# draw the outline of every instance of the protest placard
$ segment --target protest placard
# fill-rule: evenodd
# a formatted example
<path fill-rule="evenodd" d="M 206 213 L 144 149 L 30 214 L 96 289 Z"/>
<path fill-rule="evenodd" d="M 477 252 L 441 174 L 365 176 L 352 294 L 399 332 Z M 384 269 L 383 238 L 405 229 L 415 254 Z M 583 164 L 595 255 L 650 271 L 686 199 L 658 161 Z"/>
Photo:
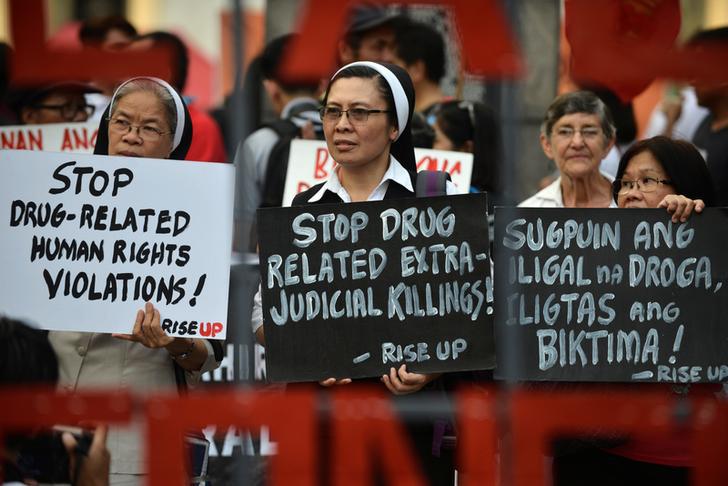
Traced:
<path fill-rule="evenodd" d="M 283 196 L 283 206 L 289 206 L 295 195 L 327 179 L 335 166 L 335 162 L 329 153 L 325 141 L 294 139 L 291 143 L 286 179 Z M 473 159 L 472 154 L 467 153 L 429 149 L 415 148 L 415 154 L 418 170 L 438 170 L 448 172 L 459 193 L 465 194 L 469 192 L 472 173 Z"/>
<path fill-rule="evenodd" d="M 308 205 L 304 207 L 259 209 L 258 214 L 267 376 L 274 381 L 297 381 L 378 376 L 405 363 L 410 371 L 429 372 L 490 368 L 494 365 L 492 323 L 492 294 L 485 194 L 411 198 L 361 203 Z"/>
<path fill-rule="evenodd" d="M 160 310 L 163 328 L 171 335 L 223 339 L 226 333 L 228 288 L 232 230 L 233 167 L 226 164 L 210 164 L 166 160 L 7 150 L 0 152 L 0 263 L 4 277 L 0 285 L 0 308 L 4 314 L 30 321 L 45 329 L 102 332 L 131 332 L 136 312 L 148 300 Z"/>
<path fill-rule="evenodd" d="M 80 123 L 58 123 L 35 125 L 17 125 L 0 127 L 0 149 L 35 150 L 52 151 L 76 153 L 92 153 L 94 149 L 98 127 L 98 122 L 82 122 Z"/>
<path fill-rule="evenodd" d="M 621 382 L 644 381 L 680 383 L 728 381 L 728 304 L 726 282 L 728 278 L 728 216 L 723 209 L 709 209 L 683 223 L 673 223 L 663 209 L 564 209 L 496 208 L 495 255 L 497 352 L 499 357 L 496 376 L 518 380 L 609 381 Z"/>

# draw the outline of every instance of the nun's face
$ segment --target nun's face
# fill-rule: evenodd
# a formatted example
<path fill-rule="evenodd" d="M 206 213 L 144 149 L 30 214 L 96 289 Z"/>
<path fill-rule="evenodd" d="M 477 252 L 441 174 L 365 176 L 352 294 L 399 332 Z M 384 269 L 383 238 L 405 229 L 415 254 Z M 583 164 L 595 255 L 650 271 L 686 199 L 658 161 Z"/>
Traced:
<path fill-rule="evenodd" d="M 325 137 L 329 151 L 336 162 L 344 168 L 369 166 L 386 168 L 388 166 L 390 146 L 399 132 L 391 124 L 387 113 L 370 113 L 365 121 L 353 120 L 347 113 L 335 120 L 324 117 L 323 124 Z M 379 90 L 376 79 L 352 77 L 337 79 L 330 88 L 326 107 L 337 108 L 344 111 L 354 108 L 369 110 L 388 110 L 387 104 Z"/>
<path fill-rule="evenodd" d="M 118 101 L 113 112 L 110 117 L 108 130 L 109 144 L 108 155 L 116 155 L 138 157 L 159 158 L 163 159 L 168 158 L 172 151 L 172 135 L 169 124 L 166 120 L 163 104 L 154 93 L 146 91 L 137 91 L 128 94 Z"/>

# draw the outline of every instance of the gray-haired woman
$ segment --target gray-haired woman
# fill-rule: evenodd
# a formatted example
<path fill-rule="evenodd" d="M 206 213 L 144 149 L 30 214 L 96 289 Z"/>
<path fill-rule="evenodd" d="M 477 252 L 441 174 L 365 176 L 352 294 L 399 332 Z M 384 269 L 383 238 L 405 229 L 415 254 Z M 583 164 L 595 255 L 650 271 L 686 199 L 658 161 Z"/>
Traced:
<path fill-rule="evenodd" d="M 558 96 L 548 109 L 541 127 L 540 141 L 543 150 L 547 157 L 555 162 L 560 174 L 556 181 L 519 205 L 525 207 L 607 207 L 614 206 L 611 188 L 612 179 L 599 171 L 600 164 L 615 142 L 615 127 L 607 107 L 596 95 L 588 91 L 579 91 Z"/>

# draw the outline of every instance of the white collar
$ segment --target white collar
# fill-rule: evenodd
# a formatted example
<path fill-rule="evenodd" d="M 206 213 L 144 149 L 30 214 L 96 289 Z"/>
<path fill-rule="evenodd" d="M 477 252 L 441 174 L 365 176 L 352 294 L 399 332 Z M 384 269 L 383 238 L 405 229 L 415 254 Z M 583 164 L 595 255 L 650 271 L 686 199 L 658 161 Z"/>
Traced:
<path fill-rule="evenodd" d="M 370 201 L 382 200 L 388 188 L 390 181 L 396 182 L 409 191 L 414 193 L 411 177 L 409 173 L 394 156 L 390 155 L 390 164 L 378 185 L 369 196 L 367 200 Z M 351 202 L 351 197 L 342 185 L 338 177 L 338 166 L 331 173 L 328 179 L 322 186 L 307 202 L 316 202 L 320 200 L 327 190 L 336 194 L 345 202 Z"/>

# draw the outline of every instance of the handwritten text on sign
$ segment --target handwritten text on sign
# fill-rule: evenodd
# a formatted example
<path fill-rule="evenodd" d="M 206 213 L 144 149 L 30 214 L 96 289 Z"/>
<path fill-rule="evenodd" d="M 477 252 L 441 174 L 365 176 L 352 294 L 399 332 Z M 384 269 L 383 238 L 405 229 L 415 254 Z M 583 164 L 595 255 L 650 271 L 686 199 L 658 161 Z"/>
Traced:
<path fill-rule="evenodd" d="M 728 328 L 725 324 L 728 307 L 725 284 L 728 277 L 728 218 L 723 210 L 708 210 L 685 223 L 673 224 L 664 210 L 611 209 L 589 210 L 499 208 L 496 213 L 497 324 L 498 348 L 509 357 L 499 361 L 499 376 L 530 380 L 698 382 L 728 381 Z"/>
<path fill-rule="evenodd" d="M 327 179 L 336 164 L 327 149 L 326 142 L 315 140 L 296 140 L 291 141 L 290 153 L 282 204 L 286 207 L 290 205 L 295 195 Z M 468 194 L 470 187 L 470 182 L 472 174 L 473 156 L 469 153 L 416 148 L 415 153 L 418 170 L 438 170 L 448 172 L 461 194 Z"/>
<path fill-rule="evenodd" d="M 224 338 L 226 333 L 233 183 L 233 167 L 163 160 L 6 150 L 0 152 L 0 223 L 5 226 L 0 233 L 0 261 L 6 277 L 1 283 L 0 308 L 8 315 L 33 321 L 46 329 L 104 332 L 130 332 L 136 311 L 148 300 L 160 309 L 164 329 L 171 335 Z"/>
<path fill-rule="evenodd" d="M 262 209 L 258 211 L 267 369 L 270 379 L 286 381 L 318 380 L 323 378 L 378 376 L 404 363 L 414 371 L 442 371 L 493 367 L 492 302 L 485 194 L 429 198 L 416 198 L 336 205 L 311 205 L 288 208 Z"/>
<path fill-rule="evenodd" d="M 92 153 L 94 149 L 98 127 L 98 122 L 85 122 L 83 123 L 59 123 L 36 125 L 21 125 L 0 127 L 0 149 L 33 150 L 54 151 L 76 153 Z"/>

